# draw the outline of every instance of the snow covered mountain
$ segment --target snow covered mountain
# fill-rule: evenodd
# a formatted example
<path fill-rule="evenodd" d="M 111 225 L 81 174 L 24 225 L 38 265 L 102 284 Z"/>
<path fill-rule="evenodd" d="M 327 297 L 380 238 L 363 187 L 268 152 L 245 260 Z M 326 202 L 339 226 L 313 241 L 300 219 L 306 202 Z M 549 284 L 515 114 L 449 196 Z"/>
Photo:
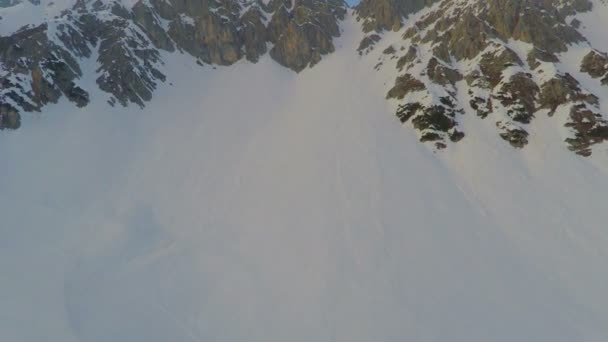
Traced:
<path fill-rule="evenodd" d="M 111 95 L 108 101 L 112 106 L 117 102 L 124 106 L 131 102 L 140 106 L 152 98 L 152 92 L 167 76 L 161 71 L 164 61 L 160 53 L 180 51 L 196 58 L 198 64 L 230 65 L 244 58 L 255 63 L 268 50 L 276 61 L 296 71 L 319 62 L 322 55 L 333 51 L 332 37 L 339 35 L 338 20 L 343 18 L 347 10 L 343 2 L 303 0 L 293 4 L 289 1 L 275 0 L 270 2 L 233 0 L 221 1 L 140 1 L 133 3 L 114 1 L 80 1 L 58 4 L 54 2 L 35 5 L 23 3 L 3 11 L 0 26 L 3 36 L 0 42 L 3 90 L 0 96 L 0 127 L 15 128 L 19 126 L 19 111 L 40 111 L 44 105 L 56 102 L 62 95 L 80 107 L 89 103 L 89 92 L 77 84 L 82 75 L 82 60 L 96 59 L 97 87 Z M 32 17 L 35 21 L 25 26 Z M 273 44 L 269 50 L 267 44 Z"/>
<path fill-rule="evenodd" d="M 562 135 L 570 150 L 585 156 L 591 155 L 592 146 L 608 139 L 608 123 L 602 112 L 602 104 L 608 92 L 608 58 L 605 39 L 597 39 L 594 32 L 588 39 L 584 33 L 603 31 L 604 22 L 592 21 L 593 11 L 605 13 L 606 7 L 601 3 L 574 0 L 558 1 L 494 0 L 477 2 L 465 1 L 443 1 L 414 14 L 406 24 L 400 39 L 393 39 L 378 60 L 377 69 L 386 68 L 385 64 L 398 75 L 387 97 L 403 100 L 396 114 L 404 122 L 411 121 L 415 129 L 420 131 L 421 141 L 434 141 L 437 148 L 444 148 L 447 141 L 458 142 L 467 135 L 459 127 L 460 116 L 466 113 L 474 113 L 482 119 L 491 116 L 501 137 L 515 147 L 521 148 L 528 144 L 529 134 L 527 125 L 539 115 L 555 116 L 564 129 Z M 359 18 L 363 19 L 364 30 L 369 31 L 393 27 L 398 32 L 402 24 L 398 16 L 386 17 L 374 12 L 403 13 L 394 6 L 401 3 L 384 3 L 379 10 L 373 0 L 363 3 L 358 9 Z M 366 54 L 380 38 L 376 32 L 363 39 L 359 50 Z"/>
<path fill-rule="evenodd" d="M 592 21 L 607 11 L 604 3 L 587 0 L 540 1 L 534 0 L 453 1 L 412 0 L 365 0 L 357 8 L 355 14 L 366 33 L 358 49 L 361 55 L 367 55 L 377 45 L 383 45 L 383 56 L 377 57 L 376 70 L 384 69 L 395 81 L 386 98 L 400 100 L 397 116 L 420 132 L 420 140 L 434 142 L 435 148 L 444 149 L 448 141 L 457 142 L 468 135 L 459 126 L 463 113 L 474 112 L 483 120 L 491 113 L 499 136 L 518 149 L 529 142 L 528 124 L 538 115 L 554 116 L 564 128 L 561 134 L 569 149 L 588 157 L 594 145 L 608 139 L 608 123 L 601 112 L 608 82 L 608 56 L 602 39 L 596 39 L 597 32 L 603 31 L 602 22 Z M 142 106 L 151 99 L 158 82 L 165 82 L 162 52 L 184 52 L 197 59 L 199 65 L 231 65 L 242 59 L 255 62 L 268 51 L 276 62 L 298 72 L 321 61 L 321 56 L 334 52 L 333 39 L 340 35 L 339 24 L 346 14 L 346 4 L 339 1 L 245 1 L 241 0 L 188 2 L 170 1 L 140 1 L 133 3 L 113 1 L 80 1 L 72 3 L 7 3 L 2 24 L 2 92 L 0 96 L 0 128 L 19 128 L 21 111 L 40 111 L 45 104 L 56 103 L 62 95 L 80 107 L 87 105 L 91 89 L 84 89 L 77 84 L 82 75 L 82 60 L 96 59 L 97 87 L 110 95 L 110 105 L 132 103 Z M 387 34 L 384 30 L 392 30 L 400 34 Z"/>
<path fill-rule="evenodd" d="M 0 129 L 0 339 L 8 341 L 157 341 L 605 341 L 608 337 L 608 231 L 605 195 L 608 191 L 608 41 L 604 36 L 608 20 L 608 5 L 600 0 L 497 0 L 483 1 L 365 0 L 353 10 L 340 1 L 223 1 L 157 0 L 132 2 L 93 1 L 0 1 Z"/>

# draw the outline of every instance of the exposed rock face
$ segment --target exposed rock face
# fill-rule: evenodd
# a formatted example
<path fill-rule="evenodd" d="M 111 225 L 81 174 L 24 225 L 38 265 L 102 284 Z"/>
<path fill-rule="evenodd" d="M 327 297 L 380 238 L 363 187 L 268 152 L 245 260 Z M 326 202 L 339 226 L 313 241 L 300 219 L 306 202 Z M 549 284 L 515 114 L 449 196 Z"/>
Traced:
<path fill-rule="evenodd" d="M 44 24 L 37 27 L 23 29 L 8 37 L 0 37 L 0 63 L 2 67 L 0 71 L 0 104 L 4 110 L 4 123 L 7 117 L 18 117 L 14 114 L 7 114 L 22 109 L 28 111 L 39 111 L 45 105 L 49 103 L 56 103 L 63 94 L 71 101 L 80 106 L 88 104 L 88 93 L 76 85 L 75 80 L 82 75 L 79 65 L 70 52 L 63 48 L 59 44 L 48 39 L 47 34 L 48 26 Z M 10 126 L 3 125 L 8 129 Z"/>
<path fill-rule="evenodd" d="M 141 1 L 136 3 L 132 9 L 132 16 L 135 23 L 143 28 L 152 43 L 156 48 L 171 52 L 175 50 L 173 42 L 166 31 L 161 25 L 158 14 L 150 7 L 147 6 Z"/>
<path fill-rule="evenodd" d="M 454 85 L 463 79 L 463 77 L 458 71 L 451 68 L 441 63 L 435 58 L 431 58 L 427 64 L 426 73 L 431 81 L 437 84 L 444 85 L 444 86 L 449 84 Z"/>
<path fill-rule="evenodd" d="M 568 148 L 582 155 L 590 155 L 592 145 L 606 140 L 606 121 L 600 113 L 598 97 L 582 88 L 579 82 L 570 74 L 560 71 L 558 55 L 567 51 L 572 44 L 585 44 L 585 39 L 578 30 L 580 23 L 566 18 L 571 15 L 592 9 L 592 2 L 585 0 L 505 0 L 471 1 L 445 0 L 437 2 L 407 2 L 413 6 L 428 6 L 414 20 L 404 21 L 407 12 L 391 11 L 402 14 L 390 18 L 382 15 L 381 9 L 398 4 L 390 2 L 369 0 L 361 4 L 357 9 L 364 31 L 375 30 L 397 29 L 404 23 L 401 48 L 396 63 L 380 54 L 378 64 L 385 68 L 395 66 L 398 72 L 394 87 L 389 89 L 387 98 L 398 100 L 397 115 L 402 122 L 407 122 L 419 132 L 420 141 L 432 141 L 437 148 L 441 148 L 463 136 L 459 129 L 460 115 L 472 113 L 481 118 L 495 120 L 499 137 L 517 148 L 523 148 L 529 141 L 528 125 L 540 114 L 553 116 L 558 110 L 565 126 L 570 129 L 571 135 L 564 138 Z M 602 52 L 593 49 L 581 62 L 581 70 L 608 85 L 608 56 Z M 382 45 L 382 39 L 375 44 Z"/>
<path fill-rule="evenodd" d="M 159 17 L 170 22 L 168 36 L 181 48 L 207 64 L 230 65 L 244 57 L 253 62 L 267 52 L 267 43 L 272 43 L 271 56 L 279 63 L 298 72 L 320 61 L 322 55 L 333 52 L 333 38 L 339 36 L 338 21 L 344 18 L 346 8 L 343 2 L 335 0 L 320 1 L 304 0 L 289 1 L 283 0 L 273 0 L 267 5 L 260 2 L 243 2 L 235 0 L 206 0 L 199 4 L 172 0 L 168 1 L 152 0 L 153 10 L 138 10 L 143 13 L 158 13 Z M 166 41 L 154 23 L 148 25 L 147 34 L 158 32 L 160 42 Z"/>
<path fill-rule="evenodd" d="M 581 71 L 587 73 L 594 78 L 601 78 L 602 84 L 608 86 L 608 54 L 596 51 L 592 51 L 584 57 L 582 61 L 581 67 Z"/>
<path fill-rule="evenodd" d="M 571 107 L 569 118 L 571 120 L 565 125 L 573 130 L 573 137 L 568 138 L 566 141 L 569 145 L 569 149 L 580 155 L 587 156 L 592 155 L 591 146 L 608 140 L 608 120 L 604 119 L 601 115 L 588 108 L 585 104 L 578 104 Z"/>
<path fill-rule="evenodd" d="M 526 124 L 530 123 L 536 111 L 536 99 L 540 89 L 532 79 L 530 74 L 518 73 L 510 77 L 509 81 L 503 84 L 496 97 L 507 110 L 507 115 L 514 121 Z"/>
<path fill-rule="evenodd" d="M 321 56 L 334 51 L 333 38 L 339 36 L 339 27 L 337 23 L 339 19 L 343 19 L 346 11 L 339 1 L 319 2 L 312 0 L 297 0 L 291 13 L 292 17 L 287 21 L 286 26 L 278 30 L 283 32 L 276 38 L 274 47 L 270 50 L 270 55 L 281 64 L 299 72 L 308 66 L 312 66 L 321 60 Z"/>
<path fill-rule="evenodd" d="M 356 13 L 359 20 L 362 20 L 364 32 L 390 30 L 396 31 L 402 27 L 403 18 L 409 14 L 414 13 L 431 4 L 438 0 L 362 0 L 356 8 Z"/>
<path fill-rule="evenodd" d="M 504 124 L 499 120 L 496 125 L 502 133 L 499 134 L 502 139 L 510 143 L 513 147 L 518 148 L 522 148 L 528 144 L 528 136 L 529 136 L 528 132 L 520 128 L 508 124 Z"/>
<path fill-rule="evenodd" d="M 585 92 L 581 89 L 578 81 L 568 73 L 564 75 L 558 75 L 554 78 L 544 83 L 541 88 L 541 92 L 539 100 L 539 104 L 544 108 L 550 109 L 549 115 L 553 115 L 559 106 L 573 102 L 580 102 L 595 106 L 599 104 L 597 96 Z"/>
<path fill-rule="evenodd" d="M 353 12 L 365 34 L 357 50 L 361 58 L 378 58 L 374 70 L 390 69 L 386 98 L 395 102 L 398 119 L 415 129 L 423 142 L 430 142 L 439 150 L 466 137 L 461 117 L 470 113 L 480 120 L 491 120 L 500 138 L 517 148 L 524 148 L 530 139 L 529 125 L 541 115 L 551 116 L 567 127 L 568 136 L 563 137 L 566 147 L 581 155 L 590 155 L 594 144 L 605 141 L 608 122 L 601 111 L 599 96 L 583 86 L 598 92 L 596 85 L 608 86 L 608 55 L 587 42 L 579 30 L 584 24 L 579 13 L 594 9 L 591 0 L 363 0 Z M 160 83 L 166 80 L 164 58 L 175 52 L 190 54 L 198 65 L 229 65 L 244 59 L 255 63 L 266 53 L 278 63 L 297 72 L 313 66 L 335 50 L 334 39 L 340 35 L 340 22 L 347 13 L 346 4 L 340 0 L 140 0 L 126 8 L 125 2 L 110 0 L 78 0 L 73 7 L 37 26 L 28 26 L 0 37 L 0 130 L 20 127 L 21 112 L 40 111 L 46 104 L 55 103 L 64 97 L 79 107 L 87 106 L 93 89 L 82 89 L 83 63 L 94 63 L 96 87 L 106 93 L 110 104 L 146 106 Z M 588 53 L 580 61 L 578 70 L 564 69 L 560 60 L 573 44 L 589 47 Z M 384 43 L 385 36 L 401 37 L 401 41 Z M 17 1 L 5 0 L 0 6 L 13 6 Z M 580 71 L 590 76 L 579 80 Z M 400 33 L 388 34 L 389 29 Z"/>
<path fill-rule="evenodd" d="M 514 51 L 507 47 L 502 46 L 482 54 L 479 63 L 479 71 L 482 72 L 478 75 L 483 78 L 478 85 L 487 89 L 491 89 L 497 86 L 502 81 L 503 73 L 507 68 L 514 66 L 522 66 L 523 64 L 519 57 Z M 469 80 L 480 79 L 474 74 L 469 74 Z M 469 83 L 471 86 L 474 82 L 470 81 Z"/>
<path fill-rule="evenodd" d="M 80 64 L 84 60 L 95 57 L 97 64 L 97 86 L 109 95 L 109 103 L 125 106 L 132 102 L 142 107 L 151 99 L 158 84 L 167 78 L 163 73 L 163 51 L 169 53 L 179 50 L 194 56 L 200 64 L 230 65 L 244 58 L 254 63 L 267 53 L 280 64 L 298 72 L 319 62 L 324 55 L 334 51 L 333 39 L 340 35 L 339 22 L 346 15 L 346 4 L 339 0 L 273 0 L 269 2 L 237 0 L 140 0 L 129 9 L 120 2 L 93 0 L 79 0 L 73 7 L 65 10 L 54 20 L 36 27 L 26 27 L 7 36 L 0 36 L 0 98 L 2 128 L 17 128 L 20 111 L 39 111 L 46 103 L 54 103 L 64 96 L 81 108 L 89 103 L 89 92 L 77 85 L 82 73 Z"/>
<path fill-rule="evenodd" d="M 241 33 L 244 44 L 244 52 L 247 60 L 254 62 L 258 61 L 259 57 L 267 52 L 267 42 L 269 41 L 270 37 L 264 24 L 265 16 L 260 8 L 250 8 L 241 18 L 243 24 Z"/>
<path fill-rule="evenodd" d="M 369 53 L 373 48 L 375 44 L 376 43 L 381 40 L 381 37 L 377 34 L 372 34 L 367 36 L 361 41 L 357 50 L 359 53 L 359 55 L 361 55 Z"/>
<path fill-rule="evenodd" d="M 409 70 L 412 66 L 414 66 L 410 63 L 413 63 L 418 57 L 418 49 L 416 45 L 413 45 L 409 47 L 408 52 L 397 60 L 397 69 L 401 72 L 406 65 L 407 65 Z"/>
<path fill-rule="evenodd" d="M 0 130 L 7 129 L 18 129 L 21 124 L 21 118 L 17 110 L 9 104 L 3 103 L 0 106 Z"/>
<path fill-rule="evenodd" d="M 396 79 L 394 87 L 389 91 L 387 95 L 387 99 L 394 98 L 399 99 L 403 99 L 408 93 L 413 92 L 426 90 L 425 84 L 422 82 L 416 79 L 410 74 L 407 74 L 400 76 Z"/>
<path fill-rule="evenodd" d="M 127 14 L 123 17 L 117 17 L 110 21 L 103 21 L 92 15 L 86 14 L 80 17 L 80 22 L 83 35 L 92 39 L 90 43 L 98 46 L 98 74 L 97 83 L 100 89 L 113 95 L 109 102 L 113 105 L 115 101 L 125 106 L 130 102 L 143 107 L 145 101 L 149 101 L 152 97 L 152 92 L 156 87 L 156 81 L 165 81 L 165 76 L 157 69 L 162 64 L 159 53 L 150 41 L 143 36 L 136 24 L 130 20 Z"/>

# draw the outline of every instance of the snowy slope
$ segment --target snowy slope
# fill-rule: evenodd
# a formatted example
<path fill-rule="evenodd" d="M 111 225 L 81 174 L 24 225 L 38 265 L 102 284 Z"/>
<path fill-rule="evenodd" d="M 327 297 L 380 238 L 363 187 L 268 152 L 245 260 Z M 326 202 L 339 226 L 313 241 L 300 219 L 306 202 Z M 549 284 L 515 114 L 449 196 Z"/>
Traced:
<path fill-rule="evenodd" d="M 394 118 L 392 104 L 384 100 L 390 76 L 373 70 L 374 60 L 353 53 L 363 35 L 349 15 L 336 50 L 315 67 L 297 75 L 265 57 L 257 64 L 240 62 L 231 67 L 198 67 L 192 58 L 177 54 L 165 59 L 167 79 L 145 110 L 108 107 L 102 93 L 92 93 L 90 106 L 77 110 L 64 99 L 40 115 L 26 115 L 27 129 L 0 133 L 0 153 L 3 159 L 0 196 L 0 339 L 8 341 L 157 342 L 178 341 L 605 341 L 608 337 L 608 275 L 604 269 L 608 256 L 608 213 L 604 196 L 608 191 L 608 153 L 600 149 L 586 159 L 564 150 L 558 130 L 541 129 L 553 124 L 547 117 L 535 120 L 535 142 L 522 151 L 515 151 L 482 125 L 492 124 L 466 116 L 463 124 L 479 133 L 442 153 L 434 153 Z M 88 68 L 82 83 L 95 82 L 94 68 Z"/>

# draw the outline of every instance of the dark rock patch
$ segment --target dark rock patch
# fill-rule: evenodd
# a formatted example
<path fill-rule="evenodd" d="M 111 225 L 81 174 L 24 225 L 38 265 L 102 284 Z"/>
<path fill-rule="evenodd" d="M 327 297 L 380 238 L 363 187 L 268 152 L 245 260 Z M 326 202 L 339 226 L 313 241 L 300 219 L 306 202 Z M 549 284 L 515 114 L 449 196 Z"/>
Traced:
<path fill-rule="evenodd" d="M 531 79 L 530 75 L 523 73 L 517 73 L 510 78 L 509 82 L 504 83 L 496 97 L 502 104 L 504 106 L 508 108 L 508 114 L 514 121 L 522 123 L 529 123 L 534 116 L 536 109 L 536 98 L 540 90 L 536 83 Z"/>
<path fill-rule="evenodd" d="M 583 58 L 581 65 L 581 72 L 588 73 L 591 77 L 596 78 L 603 78 L 601 81 L 603 85 L 608 85 L 608 54 L 603 53 L 595 51 L 592 51 Z"/>
<path fill-rule="evenodd" d="M 408 93 L 412 92 L 421 91 L 426 89 L 424 83 L 418 80 L 408 73 L 404 75 L 400 76 L 396 79 L 395 84 L 389 91 L 387 95 L 387 99 L 395 98 L 398 99 L 403 99 Z"/>
<path fill-rule="evenodd" d="M 0 103 L 0 130 L 9 129 L 14 129 L 12 130 L 18 129 L 21 125 L 21 118 L 19 113 L 16 108 L 7 103 Z"/>
<path fill-rule="evenodd" d="M 463 79 L 463 76 L 458 71 L 448 67 L 440 63 L 437 59 L 433 57 L 429 61 L 426 70 L 427 75 L 432 82 L 439 84 L 444 86 L 449 84 L 454 85 Z"/>
<path fill-rule="evenodd" d="M 358 47 L 357 50 L 359 53 L 359 55 L 363 55 L 365 53 L 369 53 L 373 48 L 373 46 L 382 38 L 377 34 L 372 34 L 363 38 Z"/>

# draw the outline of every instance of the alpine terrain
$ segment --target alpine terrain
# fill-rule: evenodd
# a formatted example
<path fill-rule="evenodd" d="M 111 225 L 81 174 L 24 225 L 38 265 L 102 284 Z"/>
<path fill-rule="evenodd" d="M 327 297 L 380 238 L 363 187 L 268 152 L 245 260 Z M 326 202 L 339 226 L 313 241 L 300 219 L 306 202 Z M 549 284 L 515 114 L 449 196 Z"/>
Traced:
<path fill-rule="evenodd" d="M 338 0 L 0 0 L 0 340 L 15 342 L 59 341 L 63 342 L 406 341 L 427 342 L 608 341 L 608 55 L 608 3 L 604 0 L 365 0 L 353 7 Z"/>

